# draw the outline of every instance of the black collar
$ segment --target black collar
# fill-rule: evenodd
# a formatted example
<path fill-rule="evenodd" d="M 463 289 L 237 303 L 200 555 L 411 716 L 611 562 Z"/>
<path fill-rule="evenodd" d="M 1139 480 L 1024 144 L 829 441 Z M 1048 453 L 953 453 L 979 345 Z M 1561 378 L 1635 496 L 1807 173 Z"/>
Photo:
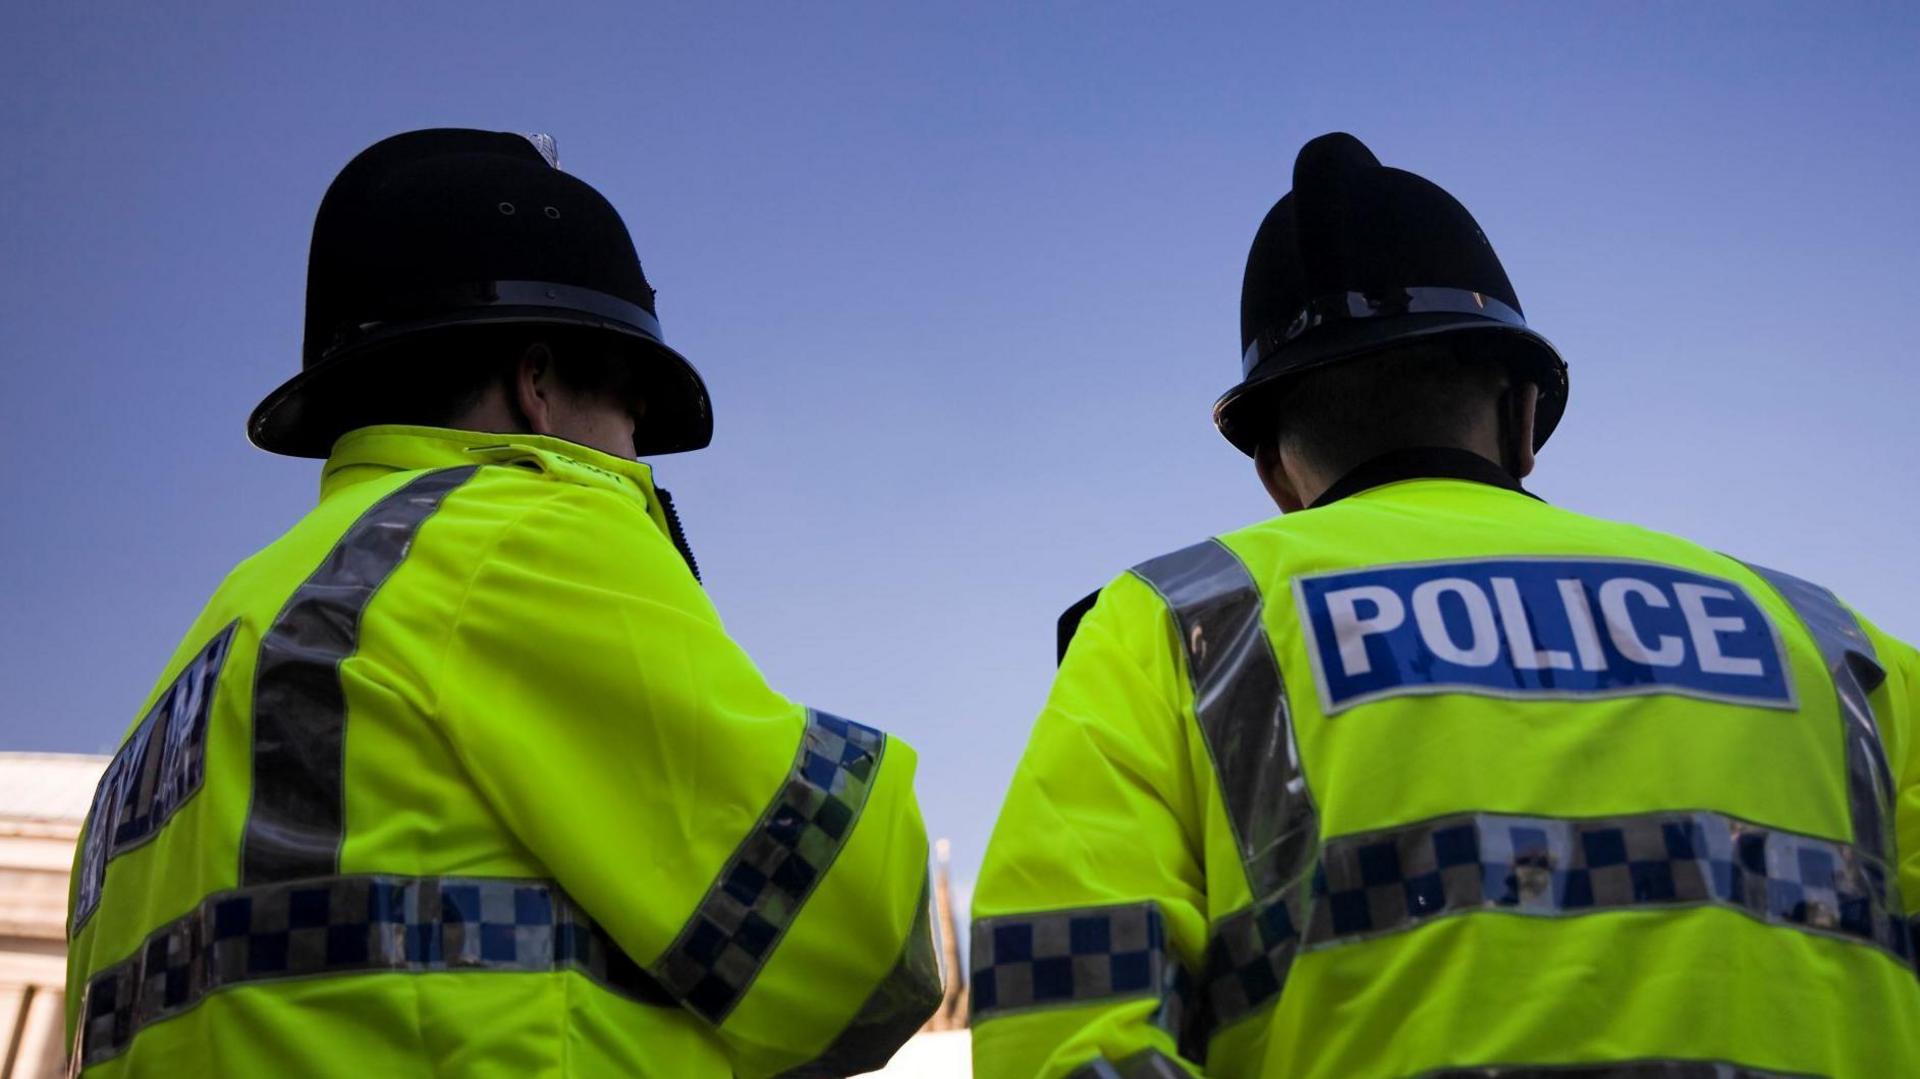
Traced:
<path fill-rule="evenodd" d="M 1448 447 L 1417 447 L 1392 450 L 1368 460 L 1349 471 L 1317 498 L 1308 508 L 1318 508 L 1372 488 L 1397 481 L 1427 478 L 1459 479 L 1498 487 L 1537 498 L 1529 492 L 1502 467 L 1471 451 Z"/>

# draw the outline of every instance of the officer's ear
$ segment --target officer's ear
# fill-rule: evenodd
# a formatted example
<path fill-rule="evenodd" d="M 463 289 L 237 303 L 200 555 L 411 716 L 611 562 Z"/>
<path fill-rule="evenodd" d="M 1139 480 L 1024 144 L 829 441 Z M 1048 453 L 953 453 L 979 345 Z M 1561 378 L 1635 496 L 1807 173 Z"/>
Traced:
<path fill-rule="evenodd" d="M 1507 444 L 1501 448 L 1507 468 L 1516 480 L 1523 479 L 1531 473 L 1535 465 L 1534 440 L 1539 392 L 1538 386 L 1531 382 L 1520 382 L 1511 386 L 1501 395 L 1499 406 L 1503 412 L 1500 427 Z"/>
<path fill-rule="evenodd" d="M 1254 459 L 1256 470 L 1269 496 L 1283 513 L 1294 512 L 1303 508 L 1305 504 L 1292 477 L 1287 474 L 1279 447 L 1278 436 L 1260 442 L 1255 450 Z"/>
<path fill-rule="evenodd" d="M 513 371 L 513 400 L 519 415 L 530 433 L 541 435 L 555 435 L 556 406 L 555 397 L 559 391 L 558 378 L 553 353 L 544 342 L 535 342 L 528 345 L 522 353 Z"/>

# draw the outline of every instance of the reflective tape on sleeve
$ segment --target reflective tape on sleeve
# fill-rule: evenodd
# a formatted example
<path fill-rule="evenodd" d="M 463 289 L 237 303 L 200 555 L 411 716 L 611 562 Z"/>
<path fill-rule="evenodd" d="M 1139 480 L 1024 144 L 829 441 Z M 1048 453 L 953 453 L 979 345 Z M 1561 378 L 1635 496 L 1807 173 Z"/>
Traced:
<path fill-rule="evenodd" d="M 1217 540 L 1209 540 L 1141 564 L 1132 572 L 1156 591 L 1170 609 L 1192 686 L 1195 716 L 1215 768 L 1228 817 L 1256 900 L 1273 896 L 1298 879 L 1311 864 L 1317 838 L 1317 817 L 1292 733 L 1284 683 L 1262 619 L 1263 602 L 1258 585 L 1236 555 Z"/>
<path fill-rule="evenodd" d="M 1183 1048 L 1196 1059 L 1205 1059 L 1205 1047 L 1214 1034 L 1275 1002 L 1284 988 L 1290 969 L 1302 946 L 1304 915 L 1300 899 L 1304 888 L 1298 886 L 1228 915 L 1216 925 L 1210 938 L 1195 997 L 1192 1024 L 1181 1032 Z"/>
<path fill-rule="evenodd" d="M 1173 1033 L 1185 1025 L 1190 980 L 1169 950 L 1163 920 L 1156 904 L 1152 901 L 1114 906 L 979 918 L 973 923 L 971 957 L 971 1006 L 976 1023 L 1007 1013 L 1052 1006 L 1068 1006 L 1141 997 L 1159 998 L 1154 1022 Z"/>
<path fill-rule="evenodd" d="M 144 1028 L 192 1009 L 211 994 L 234 987 L 288 978 L 383 973 L 477 972 L 532 973 L 571 970 L 640 1002 L 670 1007 L 676 1003 L 553 882 L 541 880 L 360 875 L 254 885 L 208 896 L 193 910 L 153 932 L 132 956 L 89 977 L 80 1011 L 79 1046 L 83 1064 L 90 1067 L 123 1053 Z"/>
<path fill-rule="evenodd" d="M 931 928 L 930 889 L 923 887 L 917 914 L 897 962 L 842 1031 L 818 1058 L 781 1074 L 780 1079 L 828 1079 L 880 1070 L 939 1006 L 944 996 Z"/>
<path fill-rule="evenodd" d="M 850 837 L 878 772 L 886 739 L 880 731 L 823 712 L 809 711 L 796 762 L 770 805 L 732 854 L 680 934 L 651 970 L 693 1012 L 718 1025 L 742 998 L 803 905 Z"/>
<path fill-rule="evenodd" d="M 310 576 L 294 592 L 258 644 L 252 714 L 252 799 L 244 829 L 239 882 L 253 884 L 335 874 L 344 834 L 344 755 L 347 706 L 339 665 L 358 650 L 362 618 L 376 591 L 407 556 L 416 533 L 449 493 L 470 479 L 478 465 L 427 472 L 379 500 L 350 526 Z"/>

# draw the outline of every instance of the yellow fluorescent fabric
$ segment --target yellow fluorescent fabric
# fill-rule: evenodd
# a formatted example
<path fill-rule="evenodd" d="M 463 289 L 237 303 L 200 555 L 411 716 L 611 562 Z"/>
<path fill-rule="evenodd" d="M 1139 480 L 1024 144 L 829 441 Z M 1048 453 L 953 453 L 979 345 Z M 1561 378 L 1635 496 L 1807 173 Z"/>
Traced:
<path fill-rule="evenodd" d="M 1233 764 L 1216 760 L 1194 702 L 1192 659 L 1244 643 L 1193 631 L 1138 573 L 1110 583 L 1077 632 L 1008 794 L 975 891 L 975 1071 L 982 1076 L 1064 1076 L 1098 1058 L 1117 1063 L 1153 1047 L 1196 1074 L 1220 1076 L 1415 1076 L 1435 1069 L 1662 1060 L 1722 1061 L 1777 1072 L 1834 1076 L 1920 1075 L 1920 981 L 1891 948 L 1713 903 L 1658 902 L 1525 913 L 1474 903 L 1372 932 L 1324 933 L 1295 954 L 1263 1007 L 1209 1026 L 1205 1016 L 1210 950 L 1256 901 L 1221 778 Z M 1297 748 L 1300 791 L 1290 804 L 1310 806 L 1312 851 L 1351 850 L 1374 835 L 1416 834 L 1429 823 L 1635 820 L 1745 822 L 1829 849 L 1852 839 L 1848 774 L 1835 686 L 1812 636 L 1782 596 L 1741 563 L 1672 537 L 1581 516 L 1493 486 L 1449 478 L 1397 482 L 1223 536 L 1224 558 L 1258 587 L 1258 627 L 1284 682 L 1285 731 Z M 1792 690 L 1788 706 L 1675 694 L 1503 696 L 1457 689 L 1364 700 L 1327 715 L 1294 588 L 1297 579 L 1339 570 L 1506 557 L 1636 561 L 1720 581 L 1752 598 L 1777 633 Z M 1148 903 L 1164 925 L 1164 950 L 1190 982 L 1121 992 L 1083 991 L 1089 966 L 1056 967 L 1055 987 L 1072 984 L 1077 998 L 1042 1001 L 1043 952 L 1063 953 L 1071 913 L 1120 909 Z M 1914 731 L 1920 662 L 1912 648 L 1866 627 L 1887 679 L 1870 697 L 1895 784 L 1900 891 L 1920 898 L 1920 741 Z M 1076 936 L 1072 952 L 1082 956 L 1107 942 L 1098 932 Z M 1311 899 L 1291 916 L 1309 921 L 1317 912 Z M 1268 766 L 1286 769 L 1284 745 Z M 1185 1010 L 1168 1019 L 1163 999 Z"/>
<path fill-rule="evenodd" d="M 1917 781 L 1900 787 L 1898 818 L 1898 849 L 1901 860 L 1901 885 L 1904 893 L 1920 902 L 1920 724 L 1897 731 L 1888 741 L 1890 759 L 1898 764 L 1902 778 L 1912 777 Z M 1894 641 L 1870 627 L 1876 643 L 1890 660 L 1888 685 L 1884 690 L 1884 700 L 1891 702 L 1906 701 L 1909 708 L 1920 708 L 1920 654 Z"/>
<path fill-rule="evenodd" d="M 411 428 L 369 428 L 344 437 L 327 466 L 321 505 L 283 538 L 236 569 L 208 605 L 147 704 L 170 702 L 208 638 L 233 626 L 205 725 L 204 780 L 145 841 L 107 859 L 97 902 L 73 936 L 69 975 L 76 1012 L 91 978 L 122 967 L 166 927 L 202 908 L 214 937 L 233 908 L 211 909 L 250 886 L 249 819 L 272 794 L 255 789 L 255 694 L 265 692 L 261 640 L 301 609 L 296 590 L 338 564 L 345 538 L 437 474 L 457 477 L 403 546 L 369 547 L 397 556 L 358 614 L 356 647 L 336 665 L 345 736 L 339 752 L 342 819 L 334 872 L 348 880 L 486 882 L 485 922 L 545 910 L 514 883 L 545 884 L 589 918 L 626 976 L 563 963 L 559 969 L 462 971 L 445 957 L 527 953 L 525 943 L 443 929 L 440 961 L 397 971 L 312 972 L 298 966 L 340 942 L 293 944 L 281 978 L 275 940 L 249 942 L 264 975 L 240 977 L 135 1028 L 127 1049 L 100 1053 L 99 1075 L 213 1073 L 776 1075 L 820 1059 L 879 1064 L 937 1003 L 939 988 L 926 961 L 925 838 L 912 791 L 914 752 L 903 742 L 798 705 L 773 691 L 734 643 L 669 538 L 647 467 L 556 440 Z M 472 900 L 405 882 L 396 893 L 470 914 Z M 373 904 L 360 884 L 332 907 Z M 75 905 L 85 911 L 84 848 Z"/>

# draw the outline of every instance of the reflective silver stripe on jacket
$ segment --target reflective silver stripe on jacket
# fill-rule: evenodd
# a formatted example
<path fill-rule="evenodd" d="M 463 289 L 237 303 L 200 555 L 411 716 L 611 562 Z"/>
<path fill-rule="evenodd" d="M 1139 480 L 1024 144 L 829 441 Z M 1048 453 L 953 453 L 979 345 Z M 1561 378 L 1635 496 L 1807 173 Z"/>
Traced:
<path fill-rule="evenodd" d="M 1100 1059 L 1088 1062 L 1069 1074 L 1068 1079 L 1191 1079 L 1192 1073 L 1156 1049 L 1146 1049 L 1130 1055 L 1119 1061 Z"/>
<path fill-rule="evenodd" d="M 490 971 L 513 973 L 573 970 L 641 1002 L 670 1007 L 675 1003 L 553 882 L 541 880 L 363 875 L 253 885 L 208 896 L 194 910 L 153 932 L 132 956 L 91 976 L 86 985 L 79 1037 L 83 1065 L 92 1066 L 124 1052 L 142 1029 L 193 1008 L 211 994 L 236 985 L 299 977 L 391 972 L 418 973 Z"/>
<path fill-rule="evenodd" d="M 897 1048 L 912 1036 L 942 1003 L 943 991 L 931 928 L 930 888 L 924 885 L 920 905 L 899 959 L 855 1015 L 820 1056 L 806 1064 L 783 1073 L 778 1079 L 827 1079 L 881 1070 Z"/>
<path fill-rule="evenodd" d="M 317 568 L 293 593 L 259 643 L 252 709 L 252 800 L 245 826 L 239 880 L 244 885 L 336 874 L 344 830 L 344 753 L 347 704 L 338 667 L 358 649 L 362 618 L 376 591 L 407 556 L 416 533 L 452 490 L 469 480 L 478 465 L 426 472 L 378 501 L 351 525 Z"/>
<path fill-rule="evenodd" d="M 743 997 L 802 906 L 845 845 L 865 805 L 884 753 L 884 733 L 824 712 L 810 710 L 795 763 L 780 790 L 725 865 L 680 934 L 651 971 L 694 1012 L 717 1026 Z"/>
<path fill-rule="evenodd" d="M 1262 616 L 1264 602 L 1257 583 L 1237 556 L 1216 538 L 1135 566 L 1133 573 L 1154 589 L 1168 606 L 1193 690 L 1195 714 L 1211 759 L 1255 902 L 1215 928 L 1180 1044 L 1193 1059 L 1202 1059 L 1210 1033 L 1276 998 L 1298 947 L 1304 918 L 1303 895 L 1319 842 L 1318 817 L 1294 737 L 1284 683 Z"/>
<path fill-rule="evenodd" d="M 1298 879 L 1312 863 L 1319 824 L 1294 740 L 1281 671 L 1262 621 L 1263 603 L 1259 587 L 1238 557 L 1219 541 L 1212 539 L 1138 565 L 1131 571 L 1160 595 L 1171 611 L 1193 690 L 1195 715 L 1215 767 L 1228 815 L 1255 899 L 1269 898 Z"/>
<path fill-rule="evenodd" d="M 1886 678 L 1872 644 L 1856 617 L 1827 589 L 1788 574 L 1751 564 L 1746 566 L 1767 581 L 1792 608 L 1816 642 L 1835 687 L 1842 723 L 1854 844 L 1890 862 L 1894 861 L 1890 821 L 1894 802 L 1893 781 L 1869 696 Z"/>
<path fill-rule="evenodd" d="M 976 1023 L 1013 1011 L 1144 997 L 1158 997 L 1154 1022 L 1175 1035 L 1186 1025 L 1189 982 L 1176 956 L 1170 951 L 1161 914 L 1156 903 L 1148 902 L 976 919 L 973 925 L 971 956 L 971 1009 Z"/>

